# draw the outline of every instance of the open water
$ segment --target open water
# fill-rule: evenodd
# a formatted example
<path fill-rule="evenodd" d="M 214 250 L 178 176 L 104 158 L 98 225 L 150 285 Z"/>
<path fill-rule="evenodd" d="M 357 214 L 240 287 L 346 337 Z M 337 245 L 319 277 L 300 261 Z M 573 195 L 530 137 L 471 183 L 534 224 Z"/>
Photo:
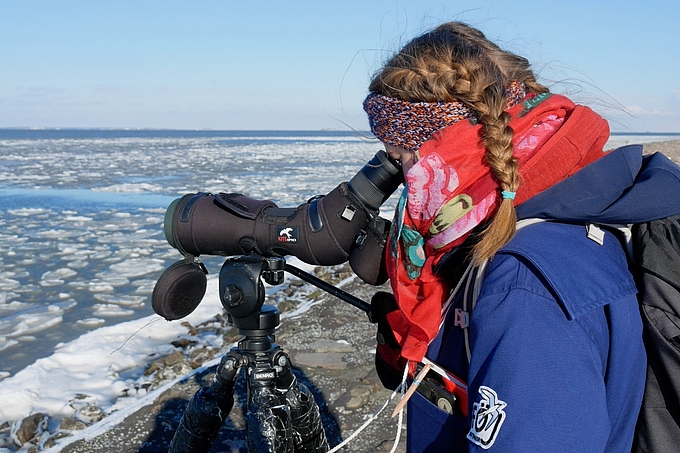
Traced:
<path fill-rule="evenodd" d="M 16 373 L 39 358 L 51 355 L 57 346 L 97 328 L 151 315 L 150 296 L 155 282 L 165 268 L 180 257 L 164 240 L 162 226 L 165 209 L 172 200 L 188 192 L 241 192 L 255 198 L 273 200 L 281 206 L 297 206 L 314 195 L 326 193 L 355 174 L 381 147 L 370 135 L 353 132 L 184 131 L 140 130 L 0 130 L 0 379 Z M 609 148 L 624 144 L 679 139 L 680 135 L 631 135 L 613 136 Z M 210 272 L 217 272 L 222 260 L 217 257 L 203 257 Z M 395 204 L 389 200 L 383 210 L 389 218 Z"/>
<path fill-rule="evenodd" d="M 377 142 L 353 132 L 265 132 L 54 130 L 0 130 L 0 376 L 6 377 L 54 351 L 55 347 L 96 328 L 151 315 L 150 295 L 157 279 L 165 268 L 181 256 L 165 242 L 162 226 L 165 209 L 173 199 L 190 192 L 240 192 L 256 198 L 270 199 L 282 206 L 297 206 L 313 195 L 326 193 L 351 176 L 380 149 Z M 218 272 L 222 261 L 217 257 L 202 257 L 211 272 Z"/>

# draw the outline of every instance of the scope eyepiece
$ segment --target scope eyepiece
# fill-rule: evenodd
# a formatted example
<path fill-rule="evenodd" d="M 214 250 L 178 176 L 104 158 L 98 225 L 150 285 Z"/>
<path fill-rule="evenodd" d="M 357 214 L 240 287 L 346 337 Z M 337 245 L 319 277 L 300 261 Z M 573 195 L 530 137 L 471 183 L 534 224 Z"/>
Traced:
<path fill-rule="evenodd" d="M 375 211 L 392 195 L 399 185 L 404 182 L 404 178 L 400 164 L 397 161 L 390 158 L 385 151 L 380 151 L 349 181 L 348 186 L 354 195 L 363 203 L 366 208 Z"/>

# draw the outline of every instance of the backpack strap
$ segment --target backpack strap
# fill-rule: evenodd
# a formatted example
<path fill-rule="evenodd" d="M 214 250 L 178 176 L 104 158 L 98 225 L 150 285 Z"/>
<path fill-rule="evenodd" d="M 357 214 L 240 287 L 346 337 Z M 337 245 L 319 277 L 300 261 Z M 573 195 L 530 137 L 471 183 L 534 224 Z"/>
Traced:
<path fill-rule="evenodd" d="M 455 316 L 455 324 L 463 328 L 467 358 L 469 363 L 471 359 L 471 348 L 469 334 L 469 323 L 470 315 L 475 306 L 480 295 L 488 263 L 487 259 L 475 266 L 470 264 L 456 287 L 451 294 L 445 305 L 445 310 L 447 311 L 463 286 L 463 308 L 456 311 Z M 628 253 L 629 258 L 632 260 L 633 255 L 632 236 L 630 225 L 607 225 L 585 224 L 586 233 L 589 238 L 601 245 L 605 234 L 601 231 L 600 226 L 615 230 L 620 234 L 617 234 Z M 555 220 L 536 218 L 527 218 L 517 222 L 516 231 L 534 224 Z"/>
<path fill-rule="evenodd" d="M 454 324 L 463 328 L 466 352 L 468 363 L 471 361 L 471 350 L 469 334 L 469 321 L 470 315 L 475 306 L 481 292 L 486 269 L 488 263 L 488 259 L 481 261 L 476 267 L 471 262 L 457 285 L 444 305 L 444 316 L 457 296 L 463 286 L 463 309 L 456 309 Z M 543 222 L 548 220 L 536 218 L 530 218 L 518 221 L 516 228 L 518 230 L 530 225 Z"/>

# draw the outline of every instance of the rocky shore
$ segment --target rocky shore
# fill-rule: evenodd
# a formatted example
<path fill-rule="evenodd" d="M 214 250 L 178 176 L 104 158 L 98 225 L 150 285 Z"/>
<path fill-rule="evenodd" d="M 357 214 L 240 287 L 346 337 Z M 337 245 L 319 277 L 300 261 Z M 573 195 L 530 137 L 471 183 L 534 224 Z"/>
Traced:
<path fill-rule="evenodd" d="M 324 427 L 331 446 L 339 444 L 358 428 L 389 399 L 391 392 L 383 389 L 374 370 L 375 326 L 370 323 L 365 312 L 300 280 L 294 279 L 289 285 L 265 303 L 277 304 L 283 317 L 274 339 L 289 355 L 296 375 L 312 392 L 319 406 Z M 226 345 L 232 345 L 240 336 L 220 312 L 214 319 L 197 326 L 184 323 L 188 333 L 173 342 L 175 352 L 148 364 L 146 370 L 148 391 L 152 392 L 180 376 L 188 376 L 155 396 L 153 403 L 143 407 L 101 435 L 72 442 L 62 448 L 58 446 L 58 439 L 71 436 L 103 419 L 104 414 L 94 406 L 84 403 L 72 418 L 62 420 L 56 432 L 46 432 L 48 418 L 42 414 L 34 414 L 24 420 L 18 430 L 12 434 L 9 426 L 0 427 L 0 435 L 6 439 L 1 445 L 9 451 L 39 452 L 48 449 L 70 453 L 121 453 L 166 451 L 188 400 L 202 386 L 209 385 L 217 365 L 202 366 L 227 352 L 203 346 L 198 338 L 207 331 L 223 335 Z M 245 378 L 241 375 L 236 382 L 235 396 L 236 402 L 213 445 L 211 452 L 246 452 L 244 406 L 246 399 Z M 391 419 L 391 413 L 397 401 L 393 400 L 374 422 L 342 451 L 361 452 L 391 451 L 397 432 L 397 418 Z M 347 265 L 315 269 L 317 276 L 368 302 L 375 291 L 388 288 L 367 285 L 354 277 Z M 298 316 L 294 314 L 301 301 L 312 301 L 312 307 Z M 406 451 L 403 436 L 398 451 Z"/>
<path fill-rule="evenodd" d="M 290 356 L 299 380 L 309 387 L 320 407 L 323 423 L 331 445 L 336 445 L 351 434 L 387 400 L 391 393 L 382 388 L 373 368 L 375 341 L 375 326 L 369 322 L 363 311 L 298 280 L 294 280 L 277 297 L 276 303 L 282 314 L 282 321 L 276 335 L 276 341 Z M 103 434 L 71 443 L 59 450 L 58 439 L 71 436 L 103 419 L 106 415 L 83 399 L 74 418 L 61 420 L 58 429 L 47 432 L 48 418 L 42 414 L 33 414 L 14 429 L 6 424 L 0 426 L 0 452 L 36 452 L 47 449 L 69 453 L 107 453 L 113 451 L 120 453 L 165 451 L 189 398 L 201 387 L 209 384 L 216 366 L 202 366 L 227 352 L 203 346 L 199 340 L 201 332 L 210 331 L 223 335 L 225 344 L 232 345 L 239 336 L 220 313 L 215 318 L 199 326 L 186 325 L 187 335 L 174 341 L 175 352 L 148 364 L 145 374 L 149 377 L 144 384 L 150 393 L 180 376 L 189 375 L 157 395 L 153 403 L 143 407 Z M 384 412 L 350 444 L 341 450 L 355 453 L 390 451 L 396 436 L 397 420 L 389 417 L 396 402 L 392 401 Z M 244 422 L 245 382 L 240 377 L 235 391 L 236 403 L 219 433 L 211 452 L 245 452 Z M 345 282 L 343 289 L 368 302 L 375 291 L 387 289 L 368 286 L 353 276 L 346 265 L 316 270 L 320 277 L 334 284 Z M 662 152 L 674 161 L 680 164 L 680 140 L 645 144 L 645 153 Z M 301 315 L 294 315 L 300 300 L 313 300 L 313 306 Z M 405 452 L 405 444 L 403 436 L 397 451 Z"/>

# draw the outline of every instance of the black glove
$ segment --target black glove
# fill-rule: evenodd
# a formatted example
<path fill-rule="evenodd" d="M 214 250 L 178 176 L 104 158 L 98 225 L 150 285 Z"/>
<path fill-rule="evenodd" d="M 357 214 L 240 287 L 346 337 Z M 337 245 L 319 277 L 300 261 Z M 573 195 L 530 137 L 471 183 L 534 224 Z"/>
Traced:
<path fill-rule="evenodd" d="M 359 277 L 366 283 L 377 286 L 384 284 L 388 279 L 385 261 L 385 248 L 391 224 L 389 220 L 383 219 L 379 217 L 374 217 L 357 239 L 354 247 L 349 256 L 349 263 L 351 268 L 355 273 Z"/>
<path fill-rule="evenodd" d="M 376 338 L 377 342 L 375 364 L 377 373 L 384 387 L 391 390 L 395 390 L 401 383 L 403 371 L 406 361 L 401 355 L 401 347 L 395 337 L 392 329 L 388 322 L 387 315 L 399 309 L 393 294 L 386 292 L 376 292 L 372 298 L 371 303 L 371 310 L 369 317 L 371 322 L 377 324 L 377 333 Z"/>

